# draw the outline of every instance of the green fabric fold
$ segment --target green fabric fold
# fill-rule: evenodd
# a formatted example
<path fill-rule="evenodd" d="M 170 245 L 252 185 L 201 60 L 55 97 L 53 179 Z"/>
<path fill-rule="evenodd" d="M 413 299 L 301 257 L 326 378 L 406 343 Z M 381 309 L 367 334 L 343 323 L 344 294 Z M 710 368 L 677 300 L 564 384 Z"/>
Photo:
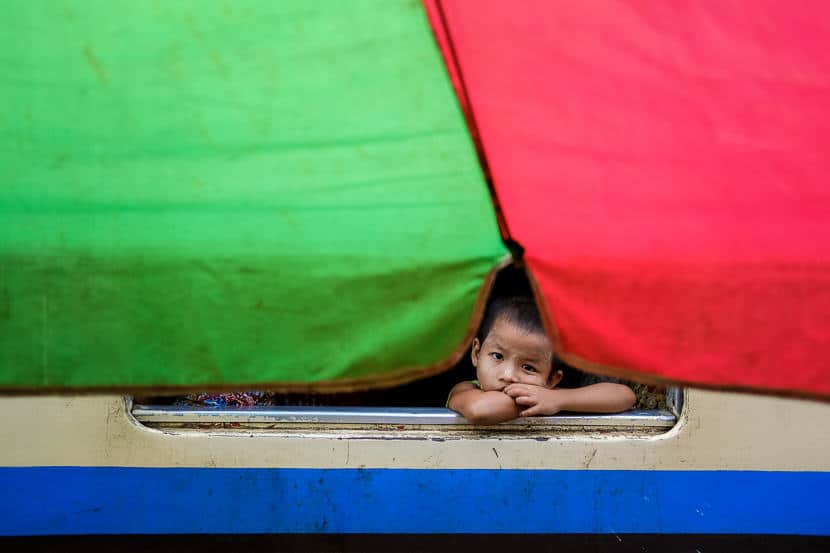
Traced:
<path fill-rule="evenodd" d="M 118 1 L 7 2 L 5 31 L 0 35 L 0 218 L 0 390 L 297 384 L 359 378 L 371 380 L 402 369 L 420 370 L 446 359 L 462 342 L 482 280 L 506 252 L 500 240 L 493 210 L 465 125 L 419 2 L 362 1 L 313 3 L 290 1 L 121 3 Z"/>

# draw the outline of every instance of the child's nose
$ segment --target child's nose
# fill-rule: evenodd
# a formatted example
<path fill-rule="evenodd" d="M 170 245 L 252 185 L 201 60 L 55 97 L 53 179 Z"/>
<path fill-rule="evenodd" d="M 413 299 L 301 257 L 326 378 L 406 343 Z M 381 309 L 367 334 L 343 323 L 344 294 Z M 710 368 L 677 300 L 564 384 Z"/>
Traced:
<path fill-rule="evenodd" d="M 505 363 L 504 369 L 502 375 L 503 380 L 507 382 L 516 382 L 516 368 L 510 363 Z"/>

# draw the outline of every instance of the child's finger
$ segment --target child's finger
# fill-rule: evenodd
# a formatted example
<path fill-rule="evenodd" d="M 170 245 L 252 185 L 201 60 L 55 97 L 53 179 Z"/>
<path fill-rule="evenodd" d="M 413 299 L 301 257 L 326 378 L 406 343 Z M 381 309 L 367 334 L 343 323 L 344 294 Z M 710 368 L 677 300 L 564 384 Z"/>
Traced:
<path fill-rule="evenodd" d="M 514 400 L 516 404 L 521 405 L 535 405 L 536 401 L 532 398 L 529 396 L 519 396 L 514 399 Z"/>
<path fill-rule="evenodd" d="M 524 390 L 519 386 L 511 384 L 504 389 L 504 393 L 514 398 L 524 393 Z"/>
<path fill-rule="evenodd" d="M 541 407 L 537 404 L 519 413 L 521 417 L 535 416 L 541 413 Z"/>

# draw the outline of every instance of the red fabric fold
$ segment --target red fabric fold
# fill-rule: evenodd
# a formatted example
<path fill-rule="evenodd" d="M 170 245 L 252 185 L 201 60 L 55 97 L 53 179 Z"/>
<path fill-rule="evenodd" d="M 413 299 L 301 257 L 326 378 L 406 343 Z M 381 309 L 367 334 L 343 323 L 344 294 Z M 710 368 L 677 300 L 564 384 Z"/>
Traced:
<path fill-rule="evenodd" d="M 528 0 L 518 3 L 484 0 L 425 1 L 445 57 L 454 54 L 511 237 L 525 248 L 527 263 L 542 292 L 561 354 L 586 366 L 693 384 L 830 396 L 830 186 L 830 5 L 760 0 L 752 3 L 635 1 Z"/>

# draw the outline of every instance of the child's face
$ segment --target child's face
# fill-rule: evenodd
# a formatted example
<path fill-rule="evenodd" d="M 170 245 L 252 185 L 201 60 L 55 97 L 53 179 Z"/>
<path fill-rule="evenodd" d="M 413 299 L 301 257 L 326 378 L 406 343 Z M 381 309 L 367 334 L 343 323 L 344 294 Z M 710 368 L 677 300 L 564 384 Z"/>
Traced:
<path fill-rule="evenodd" d="M 562 372 L 551 375 L 553 354 L 550 342 L 545 333 L 528 332 L 502 318 L 497 318 L 482 344 L 477 338 L 473 340 L 472 361 L 477 370 L 477 378 L 483 391 L 501 391 L 508 385 L 514 383 L 530 384 L 552 388 L 561 380 Z"/>

